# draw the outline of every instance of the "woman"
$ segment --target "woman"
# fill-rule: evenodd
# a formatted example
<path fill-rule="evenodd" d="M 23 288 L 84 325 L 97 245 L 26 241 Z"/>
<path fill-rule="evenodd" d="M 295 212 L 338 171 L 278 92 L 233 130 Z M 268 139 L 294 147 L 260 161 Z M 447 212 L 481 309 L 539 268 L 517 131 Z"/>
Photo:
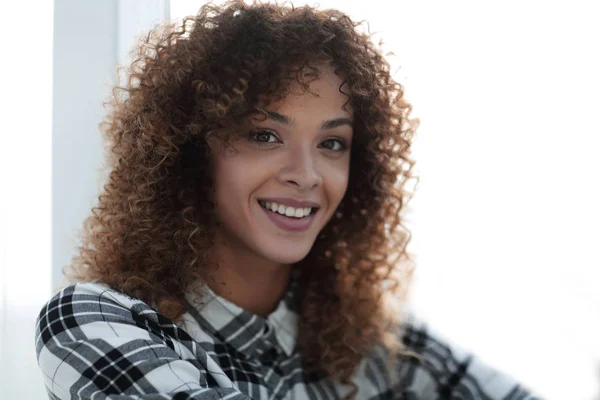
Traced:
<path fill-rule="evenodd" d="M 418 122 L 409 118 L 410 106 L 403 98 L 403 88 L 390 77 L 389 66 L 379 50 L 342 12 L 230 1 L 222 6 L 204 5 L 196 17 L 185 19 L 181 27 L 166 25 L 141 43 L 126 86 L 116 91 L 105 129 L 112 171 L 92 215 L 86 220 L 82 246 L 68 274 L 76 282 L 56 294 L 41 311 L 36 328 L 36 351 L 50 399 L 280 399 L 395 398 L 532 399 L 523 387 L 437 336 L 402 307 L 413 267 L 406 246 L 410 236 L 400 217 L 410 196 L 405 184 L 413 177 L 410 145 Z"/>

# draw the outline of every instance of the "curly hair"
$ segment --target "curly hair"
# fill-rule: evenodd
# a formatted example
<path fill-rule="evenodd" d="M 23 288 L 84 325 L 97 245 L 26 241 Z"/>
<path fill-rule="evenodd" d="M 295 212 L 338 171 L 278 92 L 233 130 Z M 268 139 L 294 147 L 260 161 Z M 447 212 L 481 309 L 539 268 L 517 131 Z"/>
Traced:
<path fill-rule="evenodd" d="M 400 355 L 411 355 L 404 347 L 398 331 L 402 321 L 399 304 L 405 299 L 415 262 L 406 249 L 411 236 L 401 215 L 412 195 L 406 184 L 414 177 L 410 148 L 419 120 L 409 117 L 412 108 L 404 98 L 404 88 L 390 76 L 390 66 L 369 33 L 360 33 L 358 24 L 339 10 L 246 2 L 235 0 L 220 5 L 209 3 L 202 6 L 197 15 L 159 25 L 138 41 L 125 83 L 113 88 L 108 116 L 99 124 L 106 143 L 106 162 L 111 170 L 96 205 L 80 231 L 81 244 L 65 275 L 72 281 L 98 280 L 153 305 L 166 317 L 177 321 L 184 312 L 184 295 L 194 284 L 205 283 L 210 265 L 209 256 L 219 224 L 214 215 L 212 165 L 208 137 L 226 141 L 249 115 L 286 96 L 295 81 L 307 90 L 302 71 L 310 70 L 318 74 L 317 64 L 329 62 L 346 83 L 348 100 L 354 111 L 354 131 L 348 188 L 336 212 L 318 236 L 308 255 L 293 267 L 300 270 L 298 292 L 301 306 L 299 347 L 305 368 L 347 383 L 362 358 L 377 344 L 385 344 L 391 368 Z"/>

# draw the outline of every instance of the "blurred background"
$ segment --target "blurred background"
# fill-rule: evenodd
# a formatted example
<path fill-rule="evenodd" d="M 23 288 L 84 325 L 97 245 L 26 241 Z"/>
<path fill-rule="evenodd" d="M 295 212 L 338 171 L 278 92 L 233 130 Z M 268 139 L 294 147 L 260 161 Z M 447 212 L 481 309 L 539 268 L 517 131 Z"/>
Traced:
<path fill-rule="evenodd" d="M 308 4 L 343 10 L 356 20 L 367 20 L 376 40 L 382 39 L 396 79 L 405 86 L 405 93 L 421 123 L 413 149 L 420 180 L 408 220 L 414 236 L 408 248 L 417 256 L 416 279 L 410 302 L 419 315 L 453 342 L 474 352 L 484 361 L 509 374 L 548 399 L 600 400 L 600 233 L 600 178 L 600 94 L 599 9 L 598 1 L 483 1 L 377 0 L 366 1 L 324 0 L 317 2 L 292 1 L 294 5 Z M 60 270 L 74 254 L 79 227 L 95 203 L 103 182 L 103 147 L 98 125 L 106 111 L 102 106 L 116 80 L 116 65 L 126 65 L 136 39 L 160 22 L 195 14 L 203 1 L 175 0 L 97 0 L 13 1 L 2 5 L 2 108 L 0 227 L 0 399 L 47 399 L 35 357 L 34 322 L 39 310 L 62 282 Z"/>

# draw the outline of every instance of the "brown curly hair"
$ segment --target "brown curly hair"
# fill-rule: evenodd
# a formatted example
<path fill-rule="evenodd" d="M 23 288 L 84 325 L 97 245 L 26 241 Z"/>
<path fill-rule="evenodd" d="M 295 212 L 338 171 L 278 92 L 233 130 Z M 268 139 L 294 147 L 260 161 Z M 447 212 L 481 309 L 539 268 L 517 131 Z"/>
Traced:
<path fill-rule="evenodd" d="M 399 355 L 408 355 L 400 339 L 400 304 L 405 298 L 415 263 L 406 250 L 411 235 L 400 216 L 412 194 L 406 188 L 415 162 L 408 155 L 419 119 L 409 118 L 412 106 L 404 100 L 403 87 L 391 77 L 389 64 L 369 34 L 355 29 L 360 26 L 339 10 L 257 3 L 249 4 L 236 0 L 220 5 L 206 3 L 196 16 L 185 17 L 182 21 L 159 25 L 137 43 L 126 84 L 113 88 L 109 114 L 101 125 L 107 147 L 106 161 L 111 170 L 92 214 L 85 220 L 81 234 L 82 242 L 65 275 L 72 280 L 98 280 L 153 305 L 168 318 L 177 321 L 184 311 L 184 294 L 195 283 L 206 282 L 210 251 L 219 224 L 214 215 L 211 153 L 206 139 L 210 136 L 226 141 L 252 112 L 284 97 L 294 81 L 308 88 L 301 72 L 308 69 L 318 73 L 314 65 L 328 61 L 348 86 L 347 97 L 354 110 L 354 131 L 348 188 L 332 220 L 322 229 L 308 255 L 293 267 L 300 270 L 298 293 L 301 303 L 299 347 L 306 370 L 320 371 L 346 384 L 363 357 L 377 343 L 387 346 L 390 368 Z"/>

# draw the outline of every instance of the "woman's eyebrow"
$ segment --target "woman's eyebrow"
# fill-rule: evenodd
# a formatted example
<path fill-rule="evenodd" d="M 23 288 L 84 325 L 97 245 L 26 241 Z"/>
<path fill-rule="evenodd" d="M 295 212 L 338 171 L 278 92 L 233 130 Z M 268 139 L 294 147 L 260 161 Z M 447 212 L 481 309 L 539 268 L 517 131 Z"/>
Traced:
<path fill-rule="evenodd" d="M 322 130 L 328 129 L 332 129 L 344 125 L 348 125 L 352 128 L 352 120 L 348 118 L 338 118 L 334 119 L 328 120 L 322 122 L 321 127 Z M 283 124 L 288 125 L 295 125 L 295 121 L 291 117 L 272 111 L 266 111 L 267 115 L 272 119 Z"/>

